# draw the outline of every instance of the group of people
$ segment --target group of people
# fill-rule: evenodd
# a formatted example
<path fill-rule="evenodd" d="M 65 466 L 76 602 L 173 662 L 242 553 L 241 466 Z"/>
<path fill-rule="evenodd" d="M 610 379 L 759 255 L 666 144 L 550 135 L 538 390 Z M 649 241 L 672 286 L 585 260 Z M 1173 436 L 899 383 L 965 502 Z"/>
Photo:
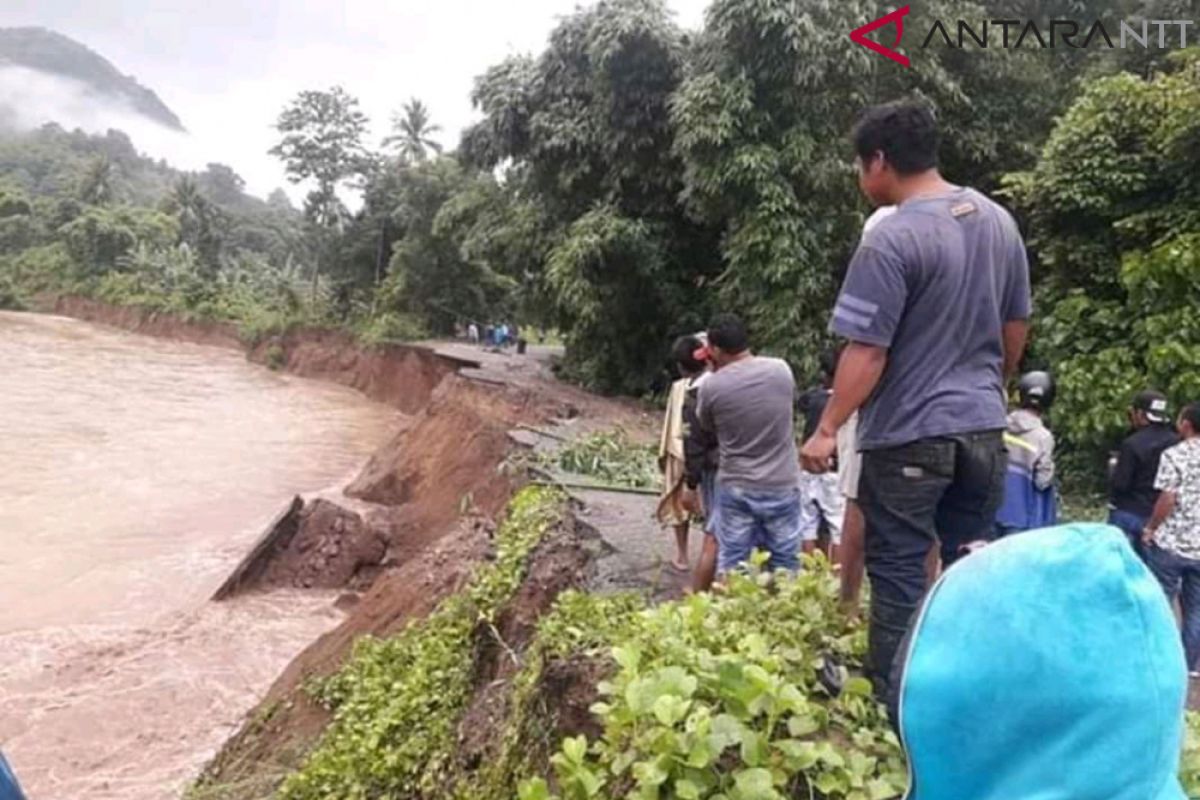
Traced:
<path fill-rule="evenodd" d="M 481 328 L 475 321 L 467 324 L 466 337 L 470 344 L 480 344 L 501 349 L 517 346 L 520 340 L 520 331 L 517 325 L 505 322 L 488 324 Z"/>
<path fill-rule="evenodd" d="M 687 524 L 698 520 L 706 536 L 692 584 L 702 590 L 719 574 L 738 567 L 756 547 L 768 553 L 768 567 L 795 570 L 800 553 L 815 547 L 819 528 L 828 531 L 831 558 L 840 564 L 843 600 L 855 607 L 864 569 L 871 585 L 865 670 L 880 698 L 904 704 L 906 668 L 916 664 L 915 617 L 921 605 L 963 583 L 972 570 L 947 569 L 977 551 L 974 580 L 1006 595 L 992 605 L 1021 607 L 994 628 L 1009 630 L 1011 620 L 1086 618 L 1098 608 L 1138 608 L 1159 663 L 1196 669 L 1200 648 L 1200 406 L 1191 403 L 1172 421 L 1163 395 L 1146 391 L 1134 399 L 1131 421 L 1137 430 L 1123 444 L 1112 473 L 1112 525 L 1122 530 L 1152 571 L 1137 565 L 1137 555 L 1110 526 L 1045 528 L 1055 523 L 1054 440 L 1044 418 L 1054 399 L 1054 381 L 1045 371 L 1019 376 L 1017 408 L 1009 410 L 1007 388 L 1023 358 L 1031 312 L 1030 272 L 1024 243 L 1012 215 L 981 192 L 945 181 L 938 169 L 939 132 L 932 112 L 920 103 L 896 103 L 867 110 L 852 134 L 861 189 L 878 210 L 868 219 L 830 318 L 829 329 L 844 345 L 823 360 L 825 381 L 799 398 L 789 364 L 753 353 L 750 333 L 738 317 L 721 314 L 705 332 L 676 340 L 672 353 L 682 378 L 671 389 L 660 452 L 665 479 L 658 517 L 676 530 L 676 566 L 688 566 Z M 1102 577 L 1072 597 L 1097 593 L 1088 612 L 1071 609 L 1058 576 L 1087 563 Z M 1184 653 L 1161 592 L 1144 590 L 1155 579 L 1182 607 Z M 1181 698 L 1178 685 L 1157 675 L 1152 702 L 1170 705 Z M 1016 584 L 1044 579 L 1051 588 L 1043 598 L 1013 596 Z M 1048 654 L 1084 634 L 1057 631 L 1045 645 Z M 1020 580 L 993 586 L 998 574 L 1027 567 Z M 803 447 L 796 447 L 795 409 L 804 413 Z M 938 630 L 944 632 L 981 613 L 974 609 Z M 1179 734 L 1178 718 L 1150 739 Z M 1136 604 L 1115 601 L 1113 591 L 1134 593 Z M 1029 614 L 1031 607 L 1058 599 L 1058 605 Z M 1091 643 L 1100 651 L 1117 640 Z M 1085 632 L 1103 636 L 1103 624 Z"/>

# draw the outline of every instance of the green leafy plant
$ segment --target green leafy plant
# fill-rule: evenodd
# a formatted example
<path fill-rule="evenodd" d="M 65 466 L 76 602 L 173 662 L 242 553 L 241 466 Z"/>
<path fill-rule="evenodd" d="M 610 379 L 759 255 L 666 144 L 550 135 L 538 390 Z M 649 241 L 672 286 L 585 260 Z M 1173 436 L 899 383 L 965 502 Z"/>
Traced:
<path fill-rule="evenodd" d="M 1187 716 L 1187 727 L 1184 752 L 1182 758 L 1180 775 L 1182 784 L 1187 797 L 1192 798 L 1200 797 L 1200 713 L 1189 712 Z"/>
<path fill-rule="evenodd" d="M 566 739 L 551 761 L 557 791 L 541 776 L 522 782 L 518 793 L 523 800 L 589 800 L 596 798 L 763 800 L 816 796 L 852 800 L 883 800 L 901 795 L 907 780 L 899 745 L 865 679 L 846 675 L 842 694 L 833 698 L 817 677 L 829 658 L 856 667 L 865 643 L 862 634 L 838 612 L 836 582 L 823 561 L 812 561 L 805 572 L 794 578 L 757 573 L 732 576 L 724 595 L 698 595 L 632 614 L 623 626 L 609 621 L 604 628 L 620 632 L 610 651 L 616 673 L 599 687 L 603 699 L 591 709 L 604 724 L 604 734 L 593 742 L 581 736 Z"/>
<path fill-rule="evenodd" d="M 608 484 L 633 488 L 650 488 L 658 485 L 661 480 L 656 463 L 656 455 L 653 447 L 634 443 L 624 431 L 619 429 L 615 431 L 592 434 L 551 452 L 539 455 L 536 460 L 539 465 L 563 472 L 591 477 Z"/>
<path fill-rule="evenodd" d="M 314 689 L 317 699 L 334 711 L 334 720 L 302 768 L 284 782 L 279 795 L 286 800 L 302 800 L 337 797 L 343 800 L 389 796 L 435 796 L 450 774 L 456 723 L 471 693 L 472 633 L 480 623 L 491 623 L 497 611 L 520 585 L 528 555 L 561 516 L 562 496 L 556 491 L 534 486 L 519 493 L 509 505 L 508 515 L 497 534 L 497 558 L 478 571 L 464 591 L 449 598 L 436 611 L 388 640 L 367 638 L 357 641 L 353 656 L 340 671 Z"/>
<path fill-rule="evenodd" d="M 277 371 L 283 368 L 286 363 L 286 354 L 281 345 L 273 344 L 267 350 L 265 354 L 265 362 L 270 370 Z"/>

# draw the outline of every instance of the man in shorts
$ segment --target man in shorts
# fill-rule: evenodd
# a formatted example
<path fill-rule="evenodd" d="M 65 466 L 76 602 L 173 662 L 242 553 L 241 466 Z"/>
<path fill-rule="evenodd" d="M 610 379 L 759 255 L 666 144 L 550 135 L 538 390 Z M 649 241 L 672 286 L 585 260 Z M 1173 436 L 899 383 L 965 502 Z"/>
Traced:
<path fill-rule="evenodd" d="M 832 563 L 838 563 L 845 509 L 845 499 L 840 489 L 838 471 L 833 471 L 817 474 L 802 470 L 801 494 L 802 500 L 802 528 L 803 550 L 807 554 L 816 551 L 822 523 L 829 536 L 829 558 Z M 822 368 L 821 383 L 801 395 L 798 402 L 798 409 L 804 420 L 804 440 L 815 432 L 831 391 L 831 385 L 836 362 L 836 353 L 829 352 L 822 355 Z"/>

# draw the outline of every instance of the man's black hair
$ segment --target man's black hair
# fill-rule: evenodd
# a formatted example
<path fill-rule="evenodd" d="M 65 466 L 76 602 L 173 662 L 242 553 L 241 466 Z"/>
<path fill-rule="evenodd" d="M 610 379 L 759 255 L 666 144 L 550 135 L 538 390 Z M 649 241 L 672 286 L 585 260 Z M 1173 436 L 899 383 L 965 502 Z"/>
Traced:
<path fill-rule="evenodd" d="M 721 314 L 714 318 L 709 326 L 708 337 L 710 345 L 718 347 L 731 354 L 737 354 L 749 349 L 749 336 L 745 325 L 739 317 L 733 314 Z"/>
<path fill-rule="evenodd" d="M 1180 414 L 1182 419 L 1190 423 L 1193 429 L 1196 433 L 1200 434 L 1200 402 L 1191 402 L 1184 406 Z"/>
<path fill-rule="evenodd" d="M 695 374 L 701 372 L 705 369 L 705 363 L 696 359 L 694 355 L 697 350 L 703 347 L 703 343 L 695 335 L 685 335 L 676 339 L 671 350 L 673 359 L 682 373 Z"/>
<path fill-rule="evenodd" d="M 929 105 L 915 101 L 899 101 L 869 108 L 861 115 L 852 133 L 853 145 L 857 156 L 865 163 L 882 151 L 887 162 L 900 175 L 917 174 L 937 167 L 940 138 L 934 113 Z"/>

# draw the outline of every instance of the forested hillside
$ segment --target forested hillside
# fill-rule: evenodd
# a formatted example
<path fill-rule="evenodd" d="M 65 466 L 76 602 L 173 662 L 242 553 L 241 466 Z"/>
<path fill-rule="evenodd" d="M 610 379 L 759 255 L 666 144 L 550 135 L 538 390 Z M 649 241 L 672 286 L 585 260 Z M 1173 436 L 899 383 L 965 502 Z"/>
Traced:
<path fill-rule="evenodd" d="M 601 391 L 642 394 L 660 382 L 670 337 L 697 329 L 718 308 L 744 314 L 763 349 L 786 356 L 804 379 L 824 346 L 829 307 L 868 208 L 858 193 L 846 136 L 857 114 L 869 104 L 918 94 L 936 107 L 945 132 L 943 163 L 948 178 L 992 192 L 1014 210 L 1028 234 L 1038 287 L 1031 365 L 1051 367 L 1063 381 L 1054 424 L 1077 474 L 1093 476 L 1123 422 L 1122 409 L 1134 387 L 1155 384 L 1180 401 L 1198 393 L 1197 256 L 1196 175 L 1200 175 L 1200 83 L 1196 58 L 1175 48 L 977 48 L 908 42 L 909 70 L 849 42 L 847 32 L 890 9 L 870 0 L 714 0 L 699 31 L 682 30 L 658 0 L 606 0 L 563 18 L 540 53 L 510 57 L 479 76 L 471 96 L 480 116 L 452 153 L 435 146 L 436 124 L 421 101 L 399 99 L 393 134 L 376 148 L 351 88 L 314 89 L 282 103 L 276 155 L 308 193 L 302 212 L 293 214 L 279 194 L 265 204 L 244 197 L 235 175 L 221 166 L 187 177 L 140 158 L 120 133 L 96 138 L 49 128 L 0 143 L 5 192 L 0 287 L 9 304 L 27 302 L 37 291 L 69 291 L 240 321 L 251 332 L 302 322 L 349 326 L 373 340 L 450 333 L 467 322 L 510 321 L 559 329 L 568 345 L 563 374 Z M 939 0 L 913 10 L 909 30 L 928 29 L 930 19 L 1090 19 L 1177 19 L 1195 15 L 1195 2 L 1140 0 L 963 3 Z"/>

